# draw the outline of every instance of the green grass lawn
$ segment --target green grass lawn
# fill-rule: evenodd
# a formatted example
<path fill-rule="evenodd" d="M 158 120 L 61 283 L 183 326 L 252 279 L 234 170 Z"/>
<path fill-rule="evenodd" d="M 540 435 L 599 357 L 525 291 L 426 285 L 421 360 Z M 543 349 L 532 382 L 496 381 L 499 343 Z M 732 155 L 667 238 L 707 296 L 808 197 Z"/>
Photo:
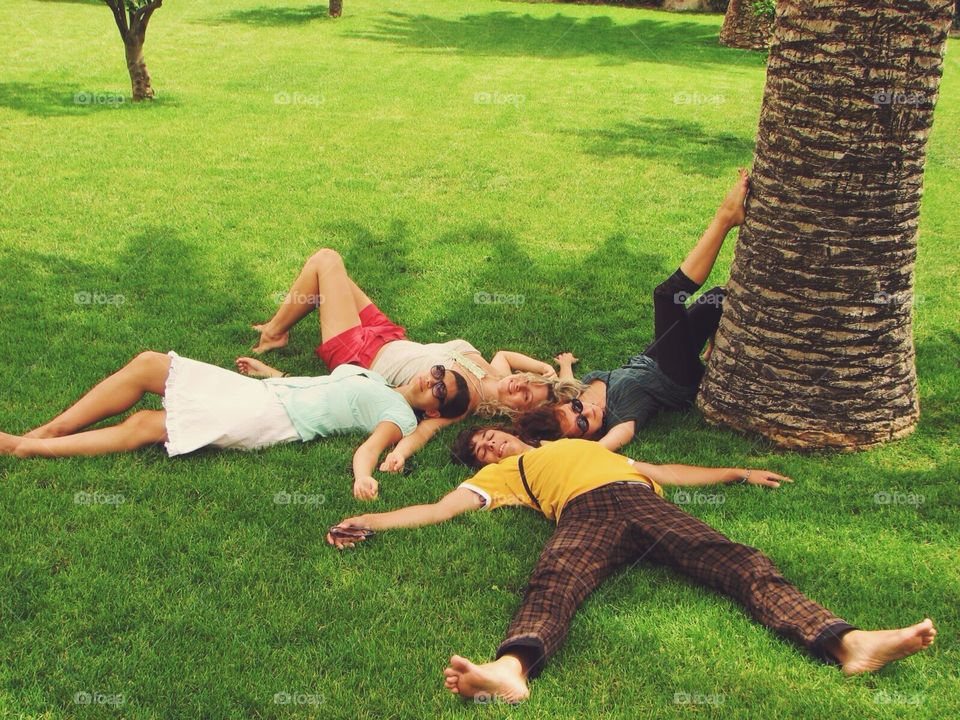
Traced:
<path fill-rule="evenodd" d="M 646 344 L 652 333 L 650 290 L 676 266 L 705 225 L 738 165 L 750 163 L 764 79 L 763 57 L 717 46 L 720 17 L 617 8 L 462 0 L 347 0 L 344 18 L 331 22 L 323 5 L 168 1 L 153 17 L 145 51 L 159 99 L 144 107 L 113 101 L 130 95 L 121 46 L 108 9 L 93 1 L 6 0 L 0 9 L 0 302 L 3 360 L 0 364 L 0 429 L 20 433 L 50 417 L 142 349 L 168 350 L 227 367 L 255 341 L 249 322 L 266 319 L 308 253 L 333 246 L 381 307 L 424 342 L 465 336 L 487 354 L 506 347 L 546 358 L 569 348 L 581 358 L 580 370 L 611 367 Z M 369 506 L 353 501 L 348 468 L 352 438 L 250 454 L 210 453 L 170 461 L 160 449 L 98 459 L 0 462 L 0 718 L 688 718 L 947 718 L 960 716 L 958 414 L 957 172 L 960 168 L 960 69 L 952 39 L 929 153 L 917 275 L 916 335 L 923 418 L 909 440 L 852 456 L 782 454 L 752 439 L 707 426 L 697 415 L 661 417 L 629 452 L 648 461 L 765 466 L 797 478 L 784 490 L 720 489 L 724 501 L 689 509 L 738 541 L 761 547 L 809 595 L 864 628 L 899 626 L 933 616 L 941 632 L 933 649 L 870 677 L 846 679 L 755 624 L 729 601 L 647 566 L 617 576 L 585 603 L 565 648 L 534 685 L 532 701 L 518 709 L 462 704 L 443 690 L 441 673 L 451 652 L 487 660 L 500 640 L 551 526 L 523 509 L 461 518 L 444 527 L 383 534 L 355 552 L 339 554 L 324 545 L 323 530 L 344 516 L 435 499 L 467 476 L 446 462 L 450 431 L 415 458 L 409 477 L 382 477 L 381 499 Z M 288 371 L 318 374 L 316 325 L 309 319 L 271 361 Z M 321 495 L 314 504 L 278 505 L 272 500 L 281 491 Z M 524 304 L 477 304 L 476 293 L 523 295 Z M 80 704 L 77 693 L 100 693 L 124 704 Z M 876 493 L 913 494 L 913 503 L 879 504 Z M 725 280 L 734 245 L 730 242 L 712 279 Z M 76 502 L 83 492 L 122 497 L 123 502 Z M 298 703 L 277 704 L 277 693 L 298 694 Z"/>

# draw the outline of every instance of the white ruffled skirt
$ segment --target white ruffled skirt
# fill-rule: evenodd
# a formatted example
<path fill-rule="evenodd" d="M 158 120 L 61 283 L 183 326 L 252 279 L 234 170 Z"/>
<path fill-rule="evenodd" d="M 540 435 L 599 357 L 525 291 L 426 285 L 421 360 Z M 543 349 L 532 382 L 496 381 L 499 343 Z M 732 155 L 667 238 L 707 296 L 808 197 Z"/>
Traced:
<path fill-rule="evenodd" d="M 163 403 L 166 413 L 166 427 L 168 439 L 165 446 L 169 456 L 183 455 L 207 446 L 245 450 L 252 450 L 301 439 L 275 393 L 264 382 L 216 366 L 182 357 L 170 351 L 171 363 L 165 386 Z"/>

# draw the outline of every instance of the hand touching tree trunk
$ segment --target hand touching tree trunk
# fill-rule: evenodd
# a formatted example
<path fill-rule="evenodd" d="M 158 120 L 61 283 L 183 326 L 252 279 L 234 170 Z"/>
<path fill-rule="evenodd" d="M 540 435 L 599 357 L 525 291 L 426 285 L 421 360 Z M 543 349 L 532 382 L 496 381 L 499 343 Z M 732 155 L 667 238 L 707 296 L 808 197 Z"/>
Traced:
<path fill-rule="evenodd" d="M 721 322 L 698 402 L 708 420 L 766 436 L 779 444 L 792 447 L 858 449 L 904 436 L 913 431 L 919 416 L 912 330 L 913 274 L 926 147 L 942 72 L 944 48 L 955 0 L 779 0 L 758 134 L 751 194 L 735 255 Z"/>

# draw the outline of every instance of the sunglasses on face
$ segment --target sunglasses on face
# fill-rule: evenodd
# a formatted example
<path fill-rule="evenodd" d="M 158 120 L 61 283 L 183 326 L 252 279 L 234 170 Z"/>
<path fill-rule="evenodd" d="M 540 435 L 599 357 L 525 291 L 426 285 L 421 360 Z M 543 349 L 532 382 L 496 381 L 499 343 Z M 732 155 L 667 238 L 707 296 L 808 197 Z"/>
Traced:
<path fill-rule="evenodd" d="M 583 413 L 584 409 L 582 401 L 579 398 L 575 398 L 569 401 L 572 409 L 576 415 L 576 426 L 580 432 L 581 436 L 586 435 L 589 429 L 589 422 Z"/>
<path fill-rule="evenodd" d="M 447 397 L 447 387 L 444 381 L 446 370 L 443 365 L 438 364 L 433 366 L 430 370 L 431 376 L 435 382 L 431 386 L 431 391 L 433 395 L 438 401 L 441 407 L 446 403 Z"/>

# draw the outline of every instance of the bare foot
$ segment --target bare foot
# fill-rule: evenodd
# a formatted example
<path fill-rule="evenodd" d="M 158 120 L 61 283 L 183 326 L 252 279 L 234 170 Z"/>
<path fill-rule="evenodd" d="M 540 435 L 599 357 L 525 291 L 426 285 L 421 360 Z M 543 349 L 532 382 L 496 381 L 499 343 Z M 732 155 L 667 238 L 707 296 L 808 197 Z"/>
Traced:
<path fill-rule="evenodd" d="M 265 323 L 252 325 L 253 329 L 259 331 L 261 335 L 259 343 L 253 347 L 251 351 L 258 354 L 283 347 L 288 345 L 289 333 L 285 332 L 278 334 L 272 333 L 268 328 L 268 323 Z"/>
<path fill-rule="evenodd" d="M 745 168 L 738 168 L 739 177 L 722 202 L 716 214 L 722 217 L 733 227 L 741 225 L 745 218 L 745 203 L 750 187 L 750 180 L 748 172 Z"/>
<path fill-rule="evenodd" d="M 0 455 L 15 455 L 17 449 L 21 442 L 21 438 L 17 436 L 1 432 L 0 433 Z"/>
<path fill-rule="evenodd" d="M 928 647 L 932 644 L 937 633 L 931 620 L 928 618 L 915 625 L 900 629 L 876 631 L 850 631 L 843 636 L 834 654 L 841 663 L 844 674 L 853 675 L 877 671 L 891 662 L 904 658 Z"/>
<path fill-rule="evenodd" d="M 446 688 L 464 698 L 472 698 L 479 702 L 505 702 L 513 704 L 522 702 L 530 696 L 520 660 L 512 655 L 506 655 L 493 662 L 477 665 L 458 655 L 453 655 L 450 661 L 450 666 L 444 671 Z"/>

